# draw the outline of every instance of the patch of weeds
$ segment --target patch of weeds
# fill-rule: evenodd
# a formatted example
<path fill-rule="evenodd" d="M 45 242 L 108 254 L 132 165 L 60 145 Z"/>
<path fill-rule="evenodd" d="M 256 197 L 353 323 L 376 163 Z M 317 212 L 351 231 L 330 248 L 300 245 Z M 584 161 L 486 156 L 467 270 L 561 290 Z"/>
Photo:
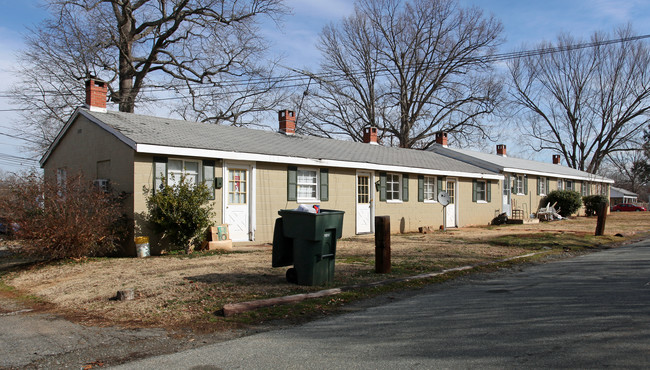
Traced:
<path fill-rule="evenodd" d="M 5 292 L 14 293 L 16 290 L 16 288 L 12 286 L 6 284 L 2 279 L 2 277 L 0 277 L 0 290 L 1 292 Z"/>

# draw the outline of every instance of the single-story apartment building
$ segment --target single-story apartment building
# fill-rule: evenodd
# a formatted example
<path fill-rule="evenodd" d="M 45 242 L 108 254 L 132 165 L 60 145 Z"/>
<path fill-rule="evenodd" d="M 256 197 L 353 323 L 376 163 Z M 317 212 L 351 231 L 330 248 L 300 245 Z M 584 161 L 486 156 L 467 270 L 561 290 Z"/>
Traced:
<path fill-rule="evenodd" d="M 127 193 L 126 211 L 132 218 L 134 236 L 153 236 L 144 219 L 146 208 L 144 188 L 155 189 L 164 181 L 175 181 L 182 175 L 190 176 L 194 181 L 205 181 L 213 193 L 210 203 L 216 214 L 215 224 L 229 223 L 231 239 L 235 242 L 272 242 L 274 220 L 279 209 L 295 209 L 301 204 L 318 204 L 322 209 L 345 210 L 343 236 L 374 232 L 374 215 L 391 215 L 391 232 L 415 231 L 421 226 L 439 226 L 445 222 L 448 227 L 478 224 L 487 225 L 501 207 L 498 196 L 503 177 L 500 173 L 429 151 L 378 146 L 376 128 L 366 128 L 363 142 L 356 142 L 295 135 L 295 113 L 285 109 L 278 113 L 278 131 L 273 131 L 209 124 L 106 110 L 106 85 L 102 81 L 90 80 L 87 84 L 86 107 L 77 108 L 40 161 L 47 179 L 78 171 L 104 185 L 110 183 L 112 188 Z M 450 204 L 444 208 L 437 200 L 438 193 L 444 189 L 450 194 Z"/>
<path fill-rule="evenodd" d="M 535 211 L 542 196 L 548 191 L 559 186 L 588 193 L 607 191 L 608 180 L 561 166 L 509 158 L 497 156 L 446 148 L 446 133 L 437 133 L 438 146 L 429 151 L 378 146 L 376 127 L 365 128 L 363 142 L 357 142 L 295 135 L 295 113 L 285 109 L 278 113 L 278 131 L 273 131 L 218 125 L 112 111 L 106 109 L 107 83 L 90 79 L 86 84 L 86 106 L 76 109 L 40 161 L 47 180 L 78 172 L 104 186 L 126 193 L 125 211 L 131 219 L 131 236 L 149 236 L 155 244 L 156 237 L 144 220 L 147 212 L 144 189 L 154 190 L 164 182 L 177 181 L 182 174 L 197 182 L 204 181 L 211 190 L 210 206 L 215 210 L 214 224 L 228 224 L 233 242 L 272 242 L 274 222 L 280 209 L 296 209 L 300 204 L 319 205 L 322 209 L 345 210 L 343 236 L 374 232 L 374 215 L 391 216 L 391 232 L 415 231 L 422 226 L 447 226 L 486 225 L 499 213 L 521 208 L 528 214 Z M 450 204 L 445 207 L 437 200 L 441 190 L 448 192 Z M 531 181 L 538 191 L 528 191 Z M 135 254 L 133 243 L 128 248 Z"/>
<path fill-rule="evenodd" d="M 553 190 L 573 190 L 578 192 L 583 196 L 597 194 L 609 196 L 610 186 L 614 181 L 605 177 L 563 166 L 559 155 L 553 155 L 553 163 L 548 163 L 518 158 L 508 157 L 506 151 L 506 145 L 500 143 L 496 147 L 496 154 L 485 153 L 474 151 L 447 147 L 446 142 L 440 145 L 434 145 L 430 150 L 436 153 L 495 172 L 502 174 L 503 178 L 501 182 L 499 201 L 501 205 L 501 210 L 511 217 L 528 217 L 542 207 L 547 205 L 541 203 L 544 197 Z"/>
<path fill-rule="evenodd" d="M 612 206 L 623 203 L 636 203 L 638 200 L 638 195 L 635 193 L 622 188 L 612 186 L 610 193 L 610 206 Z"/>

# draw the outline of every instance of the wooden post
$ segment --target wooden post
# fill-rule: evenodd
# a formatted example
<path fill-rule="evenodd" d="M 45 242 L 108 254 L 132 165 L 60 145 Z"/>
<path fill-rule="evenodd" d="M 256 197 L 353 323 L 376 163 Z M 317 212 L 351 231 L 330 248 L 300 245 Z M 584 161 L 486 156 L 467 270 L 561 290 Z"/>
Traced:
<path fill-rule="evenodd" d="M 391 261 L 390 238 L 390 216 L 375 216 L 375 267 L 376 273 L 391 273 Z"/>
<path fill-rule="evenodd" d="M 604 235 L 605 225 L 606 224 L 607 208 L 608 206 L 606 202 L 605 203 L 601 203 L 600 208 L 599 206 L 598 213 L 597 224 L 595 232 L 595 236 L 600 236 Z"/>

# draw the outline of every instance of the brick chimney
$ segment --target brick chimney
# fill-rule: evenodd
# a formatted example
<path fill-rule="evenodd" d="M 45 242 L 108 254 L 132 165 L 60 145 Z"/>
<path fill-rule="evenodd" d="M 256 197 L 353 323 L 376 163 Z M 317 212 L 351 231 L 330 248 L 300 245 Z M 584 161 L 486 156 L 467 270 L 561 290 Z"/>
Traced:
<path fill-rule="evenodd" d="M 368 127 L 364 129 L 363 141 L 364 143 L 368 143 L 374 145 L 378 145 L 377 136 L 377 128 L 375 127 Z"/>
<path fill-rule="evenodd" d="M 440 132 L 437 132 L 435 138 L 436 142 L 444 147 L 447 147 L 448 142 L 447 139 L 447 132 L 442 131 L 438 131 Z"/>
<path fill-rule="evenodd" d="M 288 110 L 282 110 L 278 112 L 279 126 L 279 132 L 288 135 L 295 135 L 295 129 L 296 119 L 294 111 Z"/>
<path fill-rule="evenodd" d="M 85 84 L 86 88 L 86 106 L 90 111 L 99 112 L 105 113 L 107 111 L 106 107 L 107 93 L 108 89 L 107 87 L 107 83 L 101 80 L 92 78 L 92 79 L 86 80 Z"/>
<path fill-rule="evenodd" d="M 555 154 L 552 156 L 553 160 L 553 164 L 559 164 L 557 165 L 561 164 L 561 159 L 559 158 L 561 158 L 559 154 Z"/>
<path fill-rule="evenodd" d="M 506 152 L 506 145 L 504 144 L 497 144 L 496 149 L 497 155 L 499 155 L 503 157 L 507 157 Z"/>

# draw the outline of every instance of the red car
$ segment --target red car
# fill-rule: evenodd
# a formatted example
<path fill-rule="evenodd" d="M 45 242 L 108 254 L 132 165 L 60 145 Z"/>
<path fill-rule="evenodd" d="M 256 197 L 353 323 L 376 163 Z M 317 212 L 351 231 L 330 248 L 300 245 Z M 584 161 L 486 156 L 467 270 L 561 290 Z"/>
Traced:
<path fill-rule="evenodd" d="M 612 211 L 617 211 L 615 212 L 624 211 L 646 211 L 648 210 L 644 207 L 638 206 L 633 204 L 623 203 L 622 204 L 618 204 L 613 207 L 612 206 Z"/>

